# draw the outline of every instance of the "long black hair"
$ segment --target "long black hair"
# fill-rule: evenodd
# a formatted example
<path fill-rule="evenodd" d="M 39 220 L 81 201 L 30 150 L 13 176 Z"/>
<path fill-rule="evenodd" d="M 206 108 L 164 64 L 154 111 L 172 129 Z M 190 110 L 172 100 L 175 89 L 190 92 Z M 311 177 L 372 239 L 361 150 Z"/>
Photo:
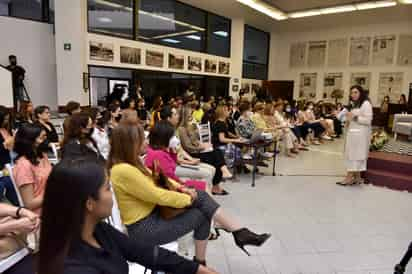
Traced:
<path fill-rule="evenodd" d="M 369 99 L 368 95 L 369 91 L 364 89 L 362 86 L 358 85 L 353 85 L 355 86 L 351 86 L 350 91 L 354 90 L 352 89 L 356 89 L 359 91 L 360 95 L 359 99 L 357 101 L 353 101 L 351 97 L 351 95 L 349 95 L 349 106 L 352 106 L 349 108 L 357 108 L 361 107 L 364 102 L 369 100 Z"/>
<path fill-rule="evenodd" d="M 168 148 L 170 139 L 175 135 L 175 130 L 173 126 L 169 121 L 165 120 L 160 120 L 162 121 L 157 122 L 154 127 L 150 130 L 149 139 L 149 145 L 154 149 L 159 149 Z"/>
<path fill-rule="evenodd" d="M 43 129 L 39 125 L 33 124 L 24 124 L 17 132 L 15 138 L 14 151 L 18 154 L 17 159 L 24 156 L 34 165 L 36 165 L 39 163 L 38 159 L 43 157 L 43 153 L 41 153 L 46 151 L 41 151 L 37 148 L 35 148 L 35 144 L 36 140 L 40 135 Z"/>
<path fill-rule="evenodd" d="M 4 128 L 8 131 L 10 132 L 10 114 L 9 110 L 5 107 L 4 106 L 0 106 L 0 128 Z M 8 118 L 8 119 L 5 118 L 9 117 Z"/>
<path fill-rule="evenodd" d="M 62 274 L 64 270 L 64 261 L 71 247 L 72 247 L 81 240 L 81 234 L 85 220 L 86 204 L 87 200 L 91 198 L 95 200 L 99 200 L 99 190 L 106 180 L 106 174 L 104 166 L 96 162 L 83 159 L 75 160 L 63 160 L 52 169 L 47 181 L 42 209 L 42 216 L 40 242 L 40 249 L 37 269 L 37 273 L 46 274 Z"/>

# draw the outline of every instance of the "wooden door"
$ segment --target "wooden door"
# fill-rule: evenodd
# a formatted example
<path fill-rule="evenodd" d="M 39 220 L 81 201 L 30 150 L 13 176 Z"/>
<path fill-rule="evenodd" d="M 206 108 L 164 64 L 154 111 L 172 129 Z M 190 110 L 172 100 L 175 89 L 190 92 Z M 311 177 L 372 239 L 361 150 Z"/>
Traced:
<path fill-rule="evenodd" d="M 267 96 L 273 98 L 271 99 L 276 99 L 280 98 L 285 100 L 292 101 L 293 97 L 294 81 L 264 81 L 263 83 L 263 87 L 267 92 Z"/>

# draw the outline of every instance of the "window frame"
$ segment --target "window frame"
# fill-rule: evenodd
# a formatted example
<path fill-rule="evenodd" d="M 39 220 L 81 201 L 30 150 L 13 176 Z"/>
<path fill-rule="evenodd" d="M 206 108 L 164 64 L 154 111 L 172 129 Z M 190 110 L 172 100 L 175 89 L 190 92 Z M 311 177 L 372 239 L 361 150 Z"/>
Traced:
<path fill-rule="evenodd" d="M 41 0 L 40 5 L 41 3 L 41 19 L 29 18 L 17 16 L 9 15 L 0 15 L 0 17 L 8 17 L 12 18 L 17 19 L 32 21 L 41 23 L 54 24 L 54 23 L 50 21 L 49 7 L 50 7 L 49 0 Z"/>

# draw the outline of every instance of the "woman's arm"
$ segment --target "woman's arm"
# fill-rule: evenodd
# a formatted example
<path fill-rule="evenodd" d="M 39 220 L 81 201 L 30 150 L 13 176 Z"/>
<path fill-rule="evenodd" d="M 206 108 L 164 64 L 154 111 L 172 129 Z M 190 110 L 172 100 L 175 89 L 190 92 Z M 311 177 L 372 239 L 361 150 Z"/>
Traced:
<path fill-rule="evenodd" d="M 371 125 L 373 117 L 373 110 L 371 104 L 367 101 L 365 101 L 361 107 L 358 114 L 355 114 L 354 116 L 357 123 L 368 126 Z"/>
<path fill-rule="evenodd" d="M 188 129 L 180 127 L 178 130 L 181 143 L 182 147 L 186 150 L 190 151 L 192 153 L 198 153 L 202 151 L 202 147 L 198 146 L 193 145 L 193 144 L 190 137 L 188 133 Z"/>
<path fill-rule="evenodd" d="M 24 206 L 33 211 L 38 209 L 42 207 L 43 199 L 43 195 L 39 195 L 36 197 L 34 197 L 34 189 L 33 184 L 26 184 L 19 187 L 19 188 L 24 204 Z"/>
<path fill-rule="evenodd" d="M 30 232 L 38 228 L 39 224 L 39 220 L 38 216 L 34 213 L 26 209 L 22 208 L 15 207 L 4 203 L 0 203 L 0 216 L 4 218 L 0 218 L 0 236 L 12 232 Z M 21 218 L 17 219 L 17 212 L 20 217 Z"/>
<path fill-rule="evenodd" d="M 222 143 L 228 144 L 231 143 L 239 143 L 242 141 L 238 138 L 227 138 L 226 139 L 225 134 L 224 132 L 220 132 L 218 136 L 219 137 L 219 141 Z"/>

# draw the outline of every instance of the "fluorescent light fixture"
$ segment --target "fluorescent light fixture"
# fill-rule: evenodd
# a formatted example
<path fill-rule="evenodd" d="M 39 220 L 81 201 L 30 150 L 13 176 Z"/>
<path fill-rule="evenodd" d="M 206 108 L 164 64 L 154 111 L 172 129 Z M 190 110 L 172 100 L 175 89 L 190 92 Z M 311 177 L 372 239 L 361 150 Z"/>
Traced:
<path fill-rule="evenodd" d="M 187 35 L 189 36 L 185 36 L 188 38 L 194 40 L 200 41 L 201 39 L 201 37 L 197 35 Z"/>
<path fill-rule="evenodd" d="M 141 10 L 139 10 L 138 13 L 153 17 L 154 18 L 160 19 L 160 20 L 172 22 L 182 26 L 188 27 L 199 31 L 205 31 L 205 29 L 197 26 L 180 21 L 170 18 L 157 14 L 152 13 Z"/>
<path fill-rule="evenodd" d="M 111 23 L 114 21 L 110 18 L 106 17 L 99 17 L 98 20 L 99 22 L 104 23 Z"/>
<path fill-rule="evenodd" d="M 268 16 L 277 20 L 283 20 L 287 19 L 287 15 L 283 12 L 282 11 L 259 0 L 237 0 L 238 2 L 243 4 L 264 14 Z"/>
<path fill-rule="evenodd" d="M 182 41 L 174 40 L 176 39 L 165 38 L 167 39 L 163 39 L 161 40 L 168 43 L 177 44 L 181 42 Z"/>
<path fill-rule="evenodd" d="M 355 4 L 357 10 L 362 10 L 373 9 L 378 8 L 389 7 L 397 5 L 397 2 L 394 0 L 385 0 L 381 1 L 376 1 L 361 3 Z"/>
<path fill-rule="evenodd" d="M 288 15 L 291 18 L 298 18 L 314 16 L 321 15 L 321 14 L 320 10 L 306 10 L 308 11 L 293 12 Z"/>
<path fill-rule="evenodd" d="M 125 6 L 115 3 L 103 0 L 94 0 L 95 3 L 108 6 L 115 8 L 125 8 Z"/>
<path fill-rule="evenodd" d="M 173 33 L 165 34 L 152 37 L 152 39 L 158 39 L 169 38 L 178 36 L 187 35 L 199 32 L 194 30 L 190 30 L 188 31 L 179 32 Z"/>
<path fill-rule="evenodd" d="M 353 5 L 342 5 L 344 6 L 339 6 L 326 8 L 322 8 L 320 11 L 321 14 L 329 14 L 342 13 L 347 12 L 356 11 L 356 7 Z"/>
<path fill-rule="evenodd" d="M 212 33 L 216 34 L 215 35 L 223 37 L 228 37 L 228 32 L 224 31 L 216 31 Z"/>
<path fill-rule="evenodd" d="M 412 4 L 412 0 L 400 0 L 398 1 L 402 4 Z"/>

